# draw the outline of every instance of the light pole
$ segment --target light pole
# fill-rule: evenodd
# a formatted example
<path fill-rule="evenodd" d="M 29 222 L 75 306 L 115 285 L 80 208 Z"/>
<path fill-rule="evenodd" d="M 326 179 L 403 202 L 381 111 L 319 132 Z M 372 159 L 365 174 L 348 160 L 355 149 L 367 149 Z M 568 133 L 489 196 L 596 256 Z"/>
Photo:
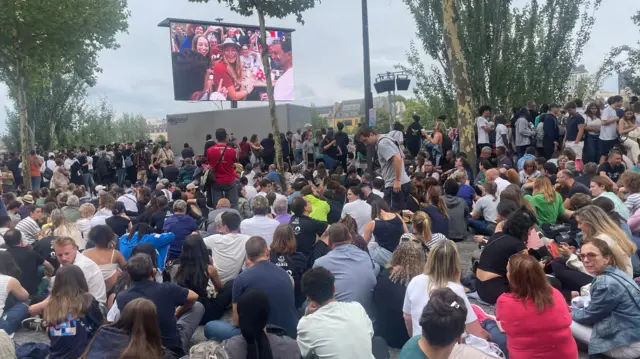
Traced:
<path fill-rule="evenodd" d="M 373 107 L 373 97 L 371 89 L 370 57 L 369 40 L 368 17 L 368 11 L 367 0 L 362 0 L 362 26 L 363 40 L 364 82 L 365 92 L 364 96 L 365 100 L 365 122 L 368 127 L 369 125 L 370 115 L 370 111 Z"/>
<path fill-rule="evenodd" d="M 397 72 L 387 72 L 382 74 L 378 74 L 374 85 L 378 94 L 385 92 L 388 92 L 389 112 L 389 121 L 390 131 L 393 131 L 393 124 L 395 121 L 395 90 L 404 91 L 408 90 L 410 80 L 407 73 L 403 71 L 399 71 Z"/>

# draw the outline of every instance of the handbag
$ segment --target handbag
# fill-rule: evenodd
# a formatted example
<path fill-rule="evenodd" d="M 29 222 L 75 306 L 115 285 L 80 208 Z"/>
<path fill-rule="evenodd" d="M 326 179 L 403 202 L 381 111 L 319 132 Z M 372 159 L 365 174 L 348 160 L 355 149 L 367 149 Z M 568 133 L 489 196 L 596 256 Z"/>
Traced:
<path fill-rule="evenodd" d="M 205 171 L 204 175 L 205 181 L 204 179 L 204 184 L 205 188 L 210 186 L 211 185 L 215 182 L 215 173 L 223 158 L 228 146 L 225 145 L 225 146 L 217 163 L 215 166 Z"/>

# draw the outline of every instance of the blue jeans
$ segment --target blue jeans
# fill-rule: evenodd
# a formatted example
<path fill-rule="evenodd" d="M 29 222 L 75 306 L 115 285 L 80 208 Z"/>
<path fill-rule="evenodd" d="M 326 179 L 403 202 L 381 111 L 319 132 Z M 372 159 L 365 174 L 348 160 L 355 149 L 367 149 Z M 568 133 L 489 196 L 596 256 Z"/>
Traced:
<path fill-rule="evenodd" d="M 300 150 L 298 150 L 296 149 L 294 153 L 294 158 L 295 164 L 298 164 L 302 162 L 303 160 L 303 156 L 301 148 Z"/>
<path fill-rule="evenodd" d="M 40 189 L 42 177 L 40 176 L 31 176 L 32 190 L 36 190 Z"/>
<path fill-rule="evenodd" d="M 240 328 L 235 327 L 232 323 L 227 322 L 218 320 L 208 322 L 205 326 L 204 332 L 205 337 L 209 340 L 213 340 L 222 341 L 233 337 L 241 334 Z"/>
<path fill-rule="evenodd" d="M 329 170 L 333 169 L 333 168 L 335 164 L 335 160 L 331 157 L 327 155 L 326 154 L 323 158 L 327 169 Z"/>
<path fill-rule="evenodd" d="M 585 142 L 585 147 L 587 154 L 587 160 L 582 162 L 587 163 L 592 162 L 598 164 L 600 159 L 600 154 L 601 156 L 599 145 L 600 141 L 599 140 L 599 136 L 587 134 Z"/>
<path fill-rule="evenodd" d="M 92 173 L 83 173 L 83 181 L 87 191 L 91 194 L 93 192 L 94 182 Z"/>
<path fill-rule="evenodd" d="M 117 183 L 119 187 L 123 187 L 124 182 L 126 174 L 126 169 L 124 168 L 118 168 L 117 170 L 116 168 L 117 182 Z"/>
<path fill-rule="evenodd" d="M 21 303 L 17 303 L 11 308 L 3 313 L 2 317 L 0 317 L 0 328 L 6 332 L 10 335 L 17 331 L 20 327 L 22 321 L 29 317 L 28 305 Z"/>
<path fill-rule="evenodd" d="M 468 225 L 472 228 L 479 234 L 487 236 L 490 236 L 494 234 L 496 225 L 487 221 L 483 220 L 477 220 L 470 217 L 469 219 L 468 217 Z"/>
<path fill-rule="evenodd" d="M 495 320 L 487 319 L 480 323 L 483 328 L 490 334 L 491 338 L 490 341 L 496 343 L 505 355 L 506 358 L 508 359 L 509 357 L 507 346 L 507 339 L 506 334 L 499 329 Z"/>

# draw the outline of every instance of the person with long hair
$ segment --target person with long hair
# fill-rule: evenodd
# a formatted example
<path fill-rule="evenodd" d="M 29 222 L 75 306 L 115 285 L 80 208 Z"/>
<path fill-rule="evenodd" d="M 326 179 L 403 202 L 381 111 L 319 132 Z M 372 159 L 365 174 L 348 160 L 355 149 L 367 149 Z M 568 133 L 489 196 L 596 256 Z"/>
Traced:
<path fill-rule="evenodd" d="M 570 328 L 575 339 L 584 344 L 588 344 L 589 355 L 603 354 L 610 358 L 621 359 L 630 359 L 640 357 L 640 289 L 631 276 L 620 269 L 616 254 L 606 241 L 595 238 L 590 238 L 581 246 L 580 257 L 587 271 L 594 277 L 589 290 L 590 298 L 590 304 L 581 307 L 573 306 L 571 314 L 573 322 Z"/>
<path fill-rule="evenodd" d="M 631 276 L 633 275 L 633 267 L 631 262 L 631 258 L 637 250 L 636 246 L 622 230 L 619 224 L 614 222 L 602 209 L 594 205 L 590 205 L 579 209 L 576 213 L 576 219 L 579 227 L 582 232 L 584 241 L 596 238 L 605 241 L 611 248 L 612 252 L 616 258 L 616 261 L 624 272 Z"/>
<path fill-rule="evenodd" d="M 477 278 L 476 285 L 478 296 L 484 301 L 491 304 L 495 304 L 499 296 L 509 291 L 509 281 L 507 277 L 507 266 L 509 258 L 515 254 L 526 250 L 529 237 L 529 231 L 536 225 L 537 221 L 536 215 L 525 208 L 519 208 L 514 212 L 504 221 L 500 231 L 495 233 L 488 241 L 480 257 L 476 274 Z"/>
<path fill-rule="evenodd" d="M 58 269 L 48 302 L 43 314 L 43 321 L 47 324 L 46 331 L 51 342 L 49 348 L 49 359 L 76 358 L 80 357 L 104 319 L 98 302 L 89 292 L 87 282 L 81 269 L 74 265 L 66 265 Z"/>
<path fill-rule="evenodd" d="M 613 192 L 613 188 L 614 184 L 609 178 L 601 176 L 595 176 L 591 179 L 590 186 L 590 191 L 593 198 L 605 197 L 611 200 L 614 204 L 616 210 L 622 219 L 626 221 L 630 216 L 629 210 L 619 197 Z"/>
<path fill-rule="evenodd" d="M 131 219 L 127 216 L 126 212 L 126 208 L 123 202 L 118 201 L 114 205 L 112 212 L 112 216 L 105 219 L 105 224 L 109 226 L 118 237 L 122 236 L 126 233 L 131 231 L 132 227 Z"/>
<path fill-rule="evenodd" d="M 365 227 L 364 239 L 368 246 L 372 259 L 381 266 L 386 265 L 389 261 L 399 242 L 400 238 L 403 234 L 408 232 L 407 226 L 399 215 L 391 211 L 386 201 L 380 199 L 375 201 L 371 207 L 371 221 Z M 372 242 L 372 238 L 376 239 Z"/>
<path fill-rule="evenodd" d="M 240 60 L 240 47 L 232 38 L 227 38 L 220 46 L 222 53 L 222 59 L 215 66 L 213 70 L 214 86 L 226 89 L 228 99 L 236 101 L 239 100 L 244 100 L 253 92 L 254 86 L 252 82 L 246 80 L 242 62 Z"/>
<path fill-rule="evenodd" d="M 629 157 L 635 165 L 636 164 L 640 155 L 640 147 L 637 141 L 639 137 L 637 132 L 638 126 L 633 109 L 627 108 L 624 112 L 623 117 L 618 122 L 618 133 L 624 141 L 622 143 L 626 150 Z"/>
<path fill-rule="evenodd" d="M 116 202 L 114 197 L 110 194 L 101 191 L 99 194 L 99 199 L 98 210 L 90 221 L 91 228 L 98 225 L 106 225 L 106 219 L 112 216 L 113 214 L 112 212 L 114 208 Z"/>
<path fill-rule="evenodd" d="M 478 233 L 484 235 L 493 235 L 495 231 L 497 223 L 496 216 L 497 218 L 497 208 L 499 201 L 497 194 L 497 186 L 495 182 L 489 181 L 483 185 L 484 196 L 477 200 L 471 214 L 471 218 L 468 219 L 469 226 L 474 229 Z"/>
<path fill-rule="evenodd" d="M 28 305 L 21 303 L 29 300 L 29 293 L 22 286 L 19 281 L 21 272 L 14 260 L 12 254 L 6 251 L 0 251 L 0 330 L 4 330 L 7 334 L 11 335 L 19 329 L 21 322 L 29 316 Z M 13 304 L 7 303 L 11 296 L 19 301 Z"/>
<path fill-rule="evenodd" d="M 507 269 L 507 277 L 509 281 L 510 292 L 502 294 L 497 300 L 496 309 L 496 320 L 500 323 L 503 333 L 490 319 L 486 319 L 482 325 L 489 330 L 493 337 L 506 337 L 506 345 L 508 349 L 509 358 L 514 359 L 545 358 L 578 358 L 577 346 L 571 335 L 571 315 L 564 298 L 560 292 L 549 284 L 543 269 L 535 258 L 527 254 L 515 254 L 509 259 Z M 546 345 L 537 345 L 544 342 Z"/>
<path fill-rule="evenodd" d="M 527 189 L 532 188 L 534 183 L 536 179 L 542 176 L 541 172 L 537 170 L 537 166 L 535 160 L 526 160 L 522 169 L 519 174 L 520 180 L 520 185 Z"/>
<path fill-rule="evenodd" d="M 434 185 L 428 188 L 425 195 L 426 206 L 420 210 L 429 216 L 431 229 L 431 233 L 439 233 L 445 236 L 449 234 L 449 217 L 444 199 L 442 186 Z"/>
<path fill-rule="evenodd" d="M 466 296 L 464 288 L 460 283 L 462 271 L 457 247 L 453 241 L 442 241 L 431 249 L 423 273 L 414 277 L 407 287 L 403 308 L 403 315 L 409 336 L 412 337 L 421 333 L 420 318 L 424 307 L 429 302 L 431 294 L 434 290 L 449 287 L 464 300 L 464 304 L 467 309 L 467 316 L 465 322 L 466 331 L 471 334 L 485 339 L 489 339 L 489 334 L 481 327 L 477 317 Z"/>
<path fill-rule="evenodd" d="M 525 198 L 527 200 L 535 207 L 539 225 L 542 225 L 546 223 L 555 224 L 559 218 L 564 217 L 564 206 L 562 196 L 555 191 L 550 181 L 547 177 L 540 177 L 535 180 L 533 188 L 533 195 L 526 195 Z"/>
<path fill-rule="evenodd" d="M 307 268 L 307 258 L 302 253 L 297 251 L 296 237 L 293 228 L 288 224 L 280 224 L 275 230 L 270 248 L 270 261 L 287 272 L 294 279 L 294 291 L 296 307 L 300 308 L 305 299 L 301 290 L 301 279 L 303 274 Z"/>
<path fill-rule="evenodd" d="M 427 252 L 441 241 L 447 240 L 446 236 L 441 233 L 432 233 L 432 227 L 433 227 L 431 218 L 425 212 L 419 211 L 411 216 L 412 231 L 417 238 L 421 241 Z"/>
<path fill-rule="evenodd" d="M 139 298 L 132 301 L 126 305 L 119 320 L 113 323 L 100 327 L 87 347 L 80 359 L 93 359 L 114 358 L 129 359 L 140 358 L 163 359 L 163 351 L 156 306 L 149 299 Z"/>
<path fill-rule="evenodd" d="M 72 223 L 67 219 L 62 211 L 58 209 L 51 212 L 51 219 L 53 230 L 53 235 L 59 237 L 69 237 L 73 238 L 77 245 L 80 250 L 84 250 L 86 245 L 87 239 L 83 237 L 81 232 L 76 224 Z"/>
<path fill-rule="evenodd" d="M 352 240 L 352 244 L 364 251 L 368 253 L 368 248 L 367 244 L 362 236 L 358 232 L 358 227 L 357 223 L 354 218 L 348 215 L 340 219 L 339 223 L 344 225 L 348 230 L 351 236 Z M 326 236 L 322 236 L 322 237 L 318 239 L 318 243 L 324 241 L 327 246 L 326 248 L 327 252 L 331 249 L 328 246 L 328 240 Z"/>
<path fill-rule="evenodd" d="M 221 318 L 226 308 L 231 302 L 231 293 L 232 281 L 225 285 L 220 279 L 216 269 L 212 264 L 204 241 L 200 235 L 190 235 L 184 241 L 179 259 L 179 266 L 175 275 L 172 280 L 175 284 L 193 291 L 199 296 L 198 301 L 203 304 L 205 311 L 200 323 L 205 324 L 212 320 L 217 320 Z"/>
<path fill-rule="evenodd" d="M 377 315 L 375 325 L 375 332 L 384 338 L 388 345 L 395 348 L 401 348 L 409 338 L 402 314 L 402 309 L 407 286 L 414 277 L 422 273 L 427 257 L 423 250 L 423 243 L 421 239 L 411 234 L 407 233 L 401 237 L 400 243 L 393 254 L 388 268 L 380 273 L 377 278 L 377 282 L 374 292 L 374 299 Z"/>
<path fill-rule="evenodd" d="M 601 125 L 601 115 L 600 110 L 597 104 L 592 102 L 587 107 L 584 115 L 585 121 L 585 133 L 586 131 L 585 147 L 587 151 L 587 158 L 585 163 L 599 163 L 600 156 L 599 141 L 599 137 Z"/>
<path fill-rule="evenodd" d="M 89 239 L 96 247 L 84 251 L 83 255 L 95 262 L 99 267 L 105 282 L 105 288 L 108 293 L 117 280 L 122 270 L 126 266 L 126 261 L 122 254 L 114 248 L 114 240 L 117 238 L 112 230 L 107 226 L 99 226 L 93 227 L 89 233 Z"/>

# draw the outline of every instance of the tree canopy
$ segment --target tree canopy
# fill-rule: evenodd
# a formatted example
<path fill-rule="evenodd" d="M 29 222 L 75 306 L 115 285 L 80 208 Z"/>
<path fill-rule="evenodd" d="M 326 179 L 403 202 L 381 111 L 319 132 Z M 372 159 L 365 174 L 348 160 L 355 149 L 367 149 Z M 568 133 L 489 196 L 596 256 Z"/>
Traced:
<path fill-rule="evenodd" d="M 603 69 L 605 73 L 617 72 L 623 79 L 624 84 L 636 95 L 640 94 L 640 42 L 637 42 L 636 47 L 625 45 L 626 46 L 613 47 L 603 65 Z M 640 33 L 640 10 L 631 18 L 638 27 Z"/>
<path fill-rule="evenodd" d="M 506 111 L 514 106 L 522 106 L 528 101 L 547 102 L 556 101 L 566 98 L 567 84 L 571 71 L 580 59 L 584 46 L 589 39 L 595 13 L 602 0 L 532 0 L 524 8 L 514 8 L 510 0 L 455 0 L 455 21 L 462 52 L 465 58 L 473 106 L 478 107 L 484 103 Z M 448 115 L 455 113 L 455 94 L 452 86 L 452 65 L 448 58 L 444 41 L 443 0 L 404 0 L 417 23 L 417 36 L 422 44 L 421 49 L 439 64 L 427 69 L 420 59 L 420 53 L 415 43 L 408 51 L 409 66 L 405 68 L 418 81 L 414 93 L 426 103 L 430 97 L 438 97 L 443 107 L 442 111 Z"/>

